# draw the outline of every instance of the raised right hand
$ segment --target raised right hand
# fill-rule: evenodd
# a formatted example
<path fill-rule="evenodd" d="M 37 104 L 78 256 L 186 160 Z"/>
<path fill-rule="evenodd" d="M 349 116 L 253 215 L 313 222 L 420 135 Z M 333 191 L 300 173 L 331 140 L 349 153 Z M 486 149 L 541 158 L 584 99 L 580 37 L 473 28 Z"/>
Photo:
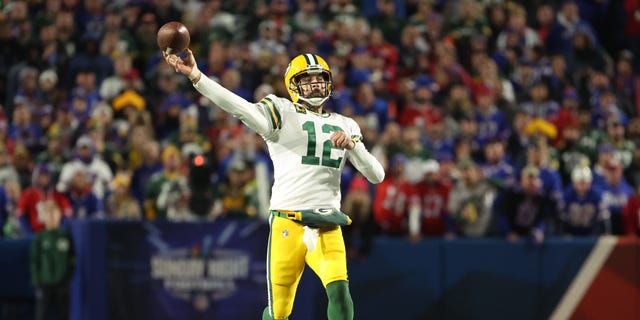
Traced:
<path fill-rule="evenodd" d="M 174 68 L 176 72 L 181 73 L 188 77 L 192 82 L 196 83 L 199 78 L 201 74 L 197 67 L 196 61 L 192 51 L 188 48 L 186 51 L 186 57 L 183 59 L 179 57 L 175 54 L 168 54 L 165 52 L 162 53 L 165 60 L 168 64 Z"/>

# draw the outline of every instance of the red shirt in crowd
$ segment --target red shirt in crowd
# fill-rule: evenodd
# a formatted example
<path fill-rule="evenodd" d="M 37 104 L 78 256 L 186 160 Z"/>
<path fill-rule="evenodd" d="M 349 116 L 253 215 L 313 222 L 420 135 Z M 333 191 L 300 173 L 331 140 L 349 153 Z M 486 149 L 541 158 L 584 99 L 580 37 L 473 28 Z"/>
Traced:
<path fill-rule="evenodd" d="M 623 220 L 626 234 L 635 234 L 640 236 L 640 195 L 636 195 L 629 199 L 626 205 L 623 210 L 622 215 Z"/>
<path fill-rule="evenodd" d="M 373 211 L 375 220 L 381 228 L 384 235 L 407 235 L 406 225 L 409 195 L 412 193 L 412 186 L 403 179 L 389 175 L 384 181 L 377 185 L 373 206 Z"/>
<path fill-rule="evenodd" d="M 416 187 L 416 195 L 419 199 L 421 208 L 421 234 L 424 236 L 443 236 L 447 231 L 447 206 L 448 196 L 451 189 L 451 185 L 439 181 L 431 182 L 421 181 Z"/>
<path fill-rule="evenodd" d="M 44 191 L 35 187 L 31 187 L 26 189 L 21 193 L 17 207 L 17 216 L 27 215 L 29 223 L 34 232 L 38 232 L 45 229 L 44 218 L 39 218 L 38 209 L 38 202 L 49 200 L 53 200 L 61 210 L 64 217 L 68 218 L 72 216 L 72 208 L 69 201 L 64 194 L 56 191 Z"/>

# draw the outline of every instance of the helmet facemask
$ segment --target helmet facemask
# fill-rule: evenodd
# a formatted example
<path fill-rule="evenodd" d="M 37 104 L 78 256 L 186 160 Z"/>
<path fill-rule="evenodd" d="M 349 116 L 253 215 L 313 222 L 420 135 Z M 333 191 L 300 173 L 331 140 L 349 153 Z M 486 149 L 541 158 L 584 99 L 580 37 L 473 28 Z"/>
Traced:
<path fill-rule="evenodd" d="M 293 93 L 296 94 L 298 99 L 311 107 L 316 109 L 322 105 L 331 95 L 333 87 L 331 72 L 320 67 L 310 66 L 309 68 L 295 75 L 291 79 L 290 88 Z M 313 81 L 301 83 L 301 80 L 307 77 L 312 77 L 316 76 Z"/>

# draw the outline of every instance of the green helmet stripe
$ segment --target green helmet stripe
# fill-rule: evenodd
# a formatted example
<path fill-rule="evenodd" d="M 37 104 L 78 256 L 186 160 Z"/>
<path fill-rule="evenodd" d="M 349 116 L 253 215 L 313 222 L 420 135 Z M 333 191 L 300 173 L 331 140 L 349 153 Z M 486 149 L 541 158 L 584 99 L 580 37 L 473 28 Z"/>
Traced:
<path fill-rule="evenodd" d="M 306 60 L 308 65 L 319 65 L 319 63 L 314 54 L 304 54 Z"/>

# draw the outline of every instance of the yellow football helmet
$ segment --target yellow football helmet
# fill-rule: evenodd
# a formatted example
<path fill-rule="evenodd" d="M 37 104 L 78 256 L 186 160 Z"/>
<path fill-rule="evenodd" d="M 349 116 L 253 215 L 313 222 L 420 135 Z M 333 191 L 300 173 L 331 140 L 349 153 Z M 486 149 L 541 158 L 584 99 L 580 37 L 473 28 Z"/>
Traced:
<path fill-rule="evenodd" d="M 324 59 L 317 55 L 308 53 L 299 55 L 293 58 L 286 69 L 284 79 L 287 90 L 293 102 L 297 102 L 300 100 L 312 106 L 318 107 L 324 103 L 330 96 L 333 89 L 332 76 L 328 65 Z M 306 97 L 302 95 L 302 90 L 300 86 L 300 79 L 305 76 L 310 75 L 315 75 L 317 74 L 321 74 L 324 80 L 325 88 L 325 92 L 323 96 Z"/>

